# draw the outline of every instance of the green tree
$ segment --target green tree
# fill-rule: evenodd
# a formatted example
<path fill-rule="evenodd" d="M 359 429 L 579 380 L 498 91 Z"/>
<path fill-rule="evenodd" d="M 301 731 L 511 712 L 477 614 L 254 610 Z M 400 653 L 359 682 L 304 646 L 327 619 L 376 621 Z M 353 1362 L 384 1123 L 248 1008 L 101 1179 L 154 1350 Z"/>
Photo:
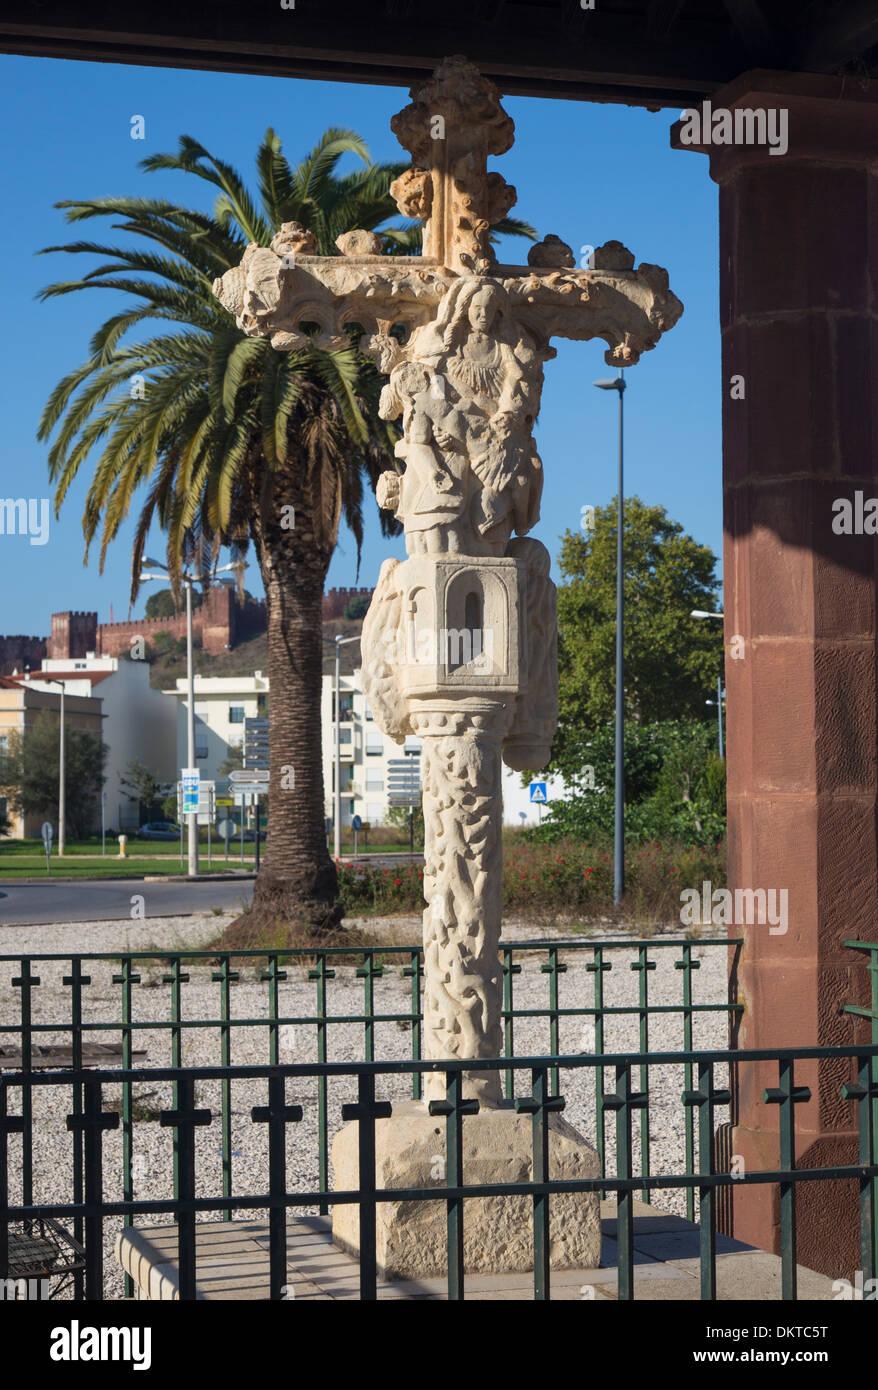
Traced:
<path fill-rule="evenodd" d="M 348 620 L 358 620 L 364 618 L 370 604 L 370 598 L 366 595 L 358 595 L 351 599 L 346 605 L 343 611 L 343 617 Z"/>
<path fill-rule="evenodd" d="M 718 596 L 714 554 L 685 533 L 661 506 L 648 506 L 634 495 L 624 503 L 625 689 L 626 719 L 645 724 L 687 718 L 700 722 L 722 666 L 722 624 L 692 619 L 692 609 L 717 610 Z M 560 565 L 564 581 L 558 590 L 559 659 L 559 728 L 553 750 L 552 769 L 575 774 L 579 741 L 613 717 L 615 696 L 616 586 L 616 502 L 595 512 L 593 530 L 562 535 Z"/>
<path fill-rule="evenodd" d="M 52 820 L 57 834 L 59 779 L 59 721 L 57 716 L 43 710 L 24 733 L 15 729 L 9 737 L 1 775 L 11 805 L 18 813 L 42 815 Z M 90 832 L 99 816 L 98 799 L 104 781 L 103 769 L 107 748 L 98 738 L 84 731 L 68 726 L 65 730 L 65 818 L 69 838 L 82 838 Z"/>
<path fill-rule="evenodd" d="M 151 593 L 147 599 L 145 607 L 145 618 L 152 619 L 171 618 L 182 610 L 171 588 Z M 201 607 L 203 600 L 202 595 L 197 589 L 193 589 L 193 608 Z"/>
<path fill-rule="evenodd" d="M 157 780 L 147 766 L 141 760 L 135 759 L 127 764 L 124 773 L 120 775 L 120 786 L 124 792 L 139 803 L 142 823 L 157 817 L 160 811 L 165 785 Z"/>
<path fill-rule="evenodd" d="M 725 834 L 725 762 L 718 756 L 714 723 L 683 720 L 648 724 L 627 723 L 625 730 L 625 839 L 635 842 L 658 839 L 678 840 L 690 845 L 713 844 Z M 612 837 L 614 821 L 614 771 L 615 733 L 613 724 L 603 724 L 588 737 L 581 730 L 567 743 L 567 770 L 564 777 L 568 798 L 553 801 L 537 837 L 550 840 L 568 835 L 591 840 Z"/>
<path fill-rule="evenodd" d="M 99 536 L 101 564 L 139 489 L 146 489 L 132 551 L 132 599 L 138 592 L 141 561 L 153 521 L 167 533 L 167 562 L 176 590 L 182 566 L 190 565 L 205 580 L 222 545 L 241 559 L 252 542 L 265 588 L 271 692 L 272 830 L 255 891 L 250 923 L 297 919 L 318 931 L 339 921 L 336 870 L 326 845 L 320 727 L 322 659 L 321 602 L 326 575 L 343 518 L 361 548 L 364 492 L 391 461 L 396 432 L 377 415 L 381 376 L 358 350 L 355 326 L 344 350 L 275 351 L 265 338 L 247 338 L 213 295 L 213 281 L 240 262 L 248 242 L 267 246 L 282 223 L 297 221 L 314 234 L 320 254 L 335 254 L 335 240 L 343 231 L 380 228 L 387 252 L 418 250 L 420 227 L 382 226 L 397 213 L 387 188 L 404 165 L 373 165 L 363 139 L 351 131 L 331 128 L 297 167 L 291 167 L 273 130 L 267 132 L 256 154 L 256 190 L 251 192 L 237 171 L 186 135 L 176 153 L 151 155 L 141 163 L 146 171 L 176 171 L 208 184 L 216 196 L 212 215 L 162 199 L 115 197 L 61 202 L 71 223 L 110 216 L 131 241 L 118 247 L 85 240 L 46 249 L 103 258 L 85 277 L 47 286 L 43 299 L 97 287 L 134 296 L 95 331 L 86 360 L 59 383 L 44 408 L 39 434 L 44 441 L 57 431 L 48 456 L 58 510 L 90 450 L 100 446 L 86 498 L 83 526 L 87 549 Z M 158 324 L 169 329 L 130 343 L 133 329 Z M 295 769 L 295 796 L 283 794 L 280 782 L 289 766 Z M 506 218 L 496 229 L 534 235 L 525 225 Z M 358 162 L 352 172 L 339 174 L 338 162 L 348 154 Z M 385 513 L 381 524 L 390 531 L 397 526 Z"/>
<path fill-rule="evenodd" d="M 217 775 L 222 778 L 227 778 L 231 772 L 244 769 L 244 747 L 243 742 L 229 746 L 227 756 L 217 768 Z"/>
<path fill-rule="evenodd" d="M 400 831 L 400 839 L 408 840 L 410 832 L 410 811 L 408 807 L 400 806 L 394 806 L 387 809 L 385 816 L 385 824 L 395 827 Z M 425 832 L 423 809 L 422 805 L 413 807 L 414 813 L 411 825 L 415 845 L 423 845 Z"/>

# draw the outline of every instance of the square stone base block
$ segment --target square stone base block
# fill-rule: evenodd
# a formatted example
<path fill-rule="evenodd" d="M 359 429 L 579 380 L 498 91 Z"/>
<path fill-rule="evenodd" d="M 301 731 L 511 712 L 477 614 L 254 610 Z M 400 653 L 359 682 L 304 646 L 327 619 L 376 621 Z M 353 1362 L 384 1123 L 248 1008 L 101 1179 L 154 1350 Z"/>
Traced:
<path fill-rule="evenodd" d="M 429 1117 L 425 1102 L 394 1103 L 392 1117 L 376 1121 L 376 1187 L 443 1187 L 445 1180 L 445 1119 Z M 444 1200 L 378 1203 L 376 1252 L 379 1271 L 387 1278 L 430 1277 L 447 1272 L 447 1205 Z M 466 1273 L 525 1272 L 533 1268 L 533 1197 L 466 1198 L 463 1205 L 464 1265 Z M 463 1175 L 465 1184 L 530 1181 L 532 1177 L 532 1118 L 505 1108 L 484 1110 L 463 1119 Z M 550 1256 L 553 1269 L 592 1268 L 600 1266 L 601 1238 L 598 1193 L 564 1193 L 550 1197 Z M 559 1114 L 549 1116 L 549 1180 L 594 1178 L 600 1175 L 598 1154 Z M 350 1123 L 337 1133 L 332 1148 L 336 1190 L 358 1188 L 358 1124 Z M 351 1254 L 359 1254 L 359 1207 L 355 1204 L 339 1204 L 333 1208 L 333 1240 Z"/>

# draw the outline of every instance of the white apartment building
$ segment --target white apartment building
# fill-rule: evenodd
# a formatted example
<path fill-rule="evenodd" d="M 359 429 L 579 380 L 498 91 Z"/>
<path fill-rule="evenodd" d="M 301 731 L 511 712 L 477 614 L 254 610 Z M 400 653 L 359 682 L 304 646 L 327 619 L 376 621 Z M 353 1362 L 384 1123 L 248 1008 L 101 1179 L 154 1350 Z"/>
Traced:
<path fill-rule="evenodd" d="M 419 738 L 407 735 L 404 745 L 397 744 L 383 734 L 374 721 L 362 688 L 361 672 L 357 670 L 352 675 L 340 677 L 340 752 L 342 804 L 342 824 L 349 824 L 356 813 L 366 823 L 379 824 L 385 819 L 388 809 L 388 785 L 392 766 L 399 767 L 409 760 L 417 760 L 420 771 L 422 745 Z M 531 802 L 528 787 L 521 784 L 521 774 L 503 765 L 502 772 L 504 823 L 510 825 L 537 825 L 540 815 L 540 805 Z M 323 764 L 327 817 L 333 818 L 335 730 L 334 715 L 334 675 L 324 675 L 322 704 Z M 563 788 L 560 778 L 550 778 L 547 787 L 548 798 L 562 796 Z"/>
<path fill-rule="evenodd" d="M 388 787 L 392 768 L 416 762 L 420 773 L 421 740 L 409 735 L 402 746 L 385 736 L 375 723 L 362 689 L 361 672 L 340 676 L 340 742 L 342 823 L 349 826 L 354 815 L 375 826 L 384 822 L 388 812 Z M 196 763 L 204 780 L 221 780 L 218 770 L 233 749 L 243 741 L 243 719 L 268 715 L 270 681 L 258 670 L 248 677 L 195 677 Z M 323 675 L 321 714 L 325 815 L 333 819 L 335 766 L 334 675 Z M 522 787 L 520 774 L 503 766 L 504 823 L 535 825 L 539 817 L 539 806 L 530 802 L 528 787 Z M 177 768 L 187 765 L 187 680 L 178 678 L 175 688 L 162 693 L 177 699 Z M 562 794 L 559 779 L 551 780 L 548 790 L 549 797 Z"/>
<path fill-rule="evenodd" d="M 108 749 L 104 768 L 105 822 L 109 828 L 136 828 L 139 824 L 139 805 L 122 789 L 121 781 L 130 762 L 138 760 L 148 767 L 159 782 L 168 783 L 175 779 L 174 757 L 175 739 L 173 711 L 161 693 L 150 686 L 150 668 L 145 661 L 89 653 L 82 659 L 42 659 L 40 671 L 21 678 L 23 683 L 36 690 L 58 694 L 57 682 L 63 684 L 66 696 L 95 697 L 101 701 L 102 720 L 101 737 Z"/>
<path fill-rule="evenodd" d="M 196 675 L 194 680 L 195 742 L 196 764 L 203 780 L 220 780 L 219 768 L 233 749 L 243 743 L 244 719 L 267 716 L 268 677 L 256 670 L 251 676 L 209 677 Z M 180 677 L 173 689 L 163 691 L 161 695 L 174 697 L 176 701 L 176 760 L 174 778 L 178 778 L 183 767 L 187 766 L 188 748 L 187 680 Z"/>
<path fill-rule="evenodd" d="M 384 735 L 375 723 L 362 690 L 361 672 L 357 670 L 352 675 L 340 676 L 340 711 L 341 823 L 348 826 L 356 813 L 366 823 L 377 825 L 385 820 L 388 810 L 388 781 L 392 763 L 402 764 L 415 759 L 420 770 L 421 739 L 408 736 L 402 746 Z M 322 722 L 323 770 L 327 817 L 332 818 L 335 781 L 335 681 L 333 675 L 324 675 L 321 712 Z"/>

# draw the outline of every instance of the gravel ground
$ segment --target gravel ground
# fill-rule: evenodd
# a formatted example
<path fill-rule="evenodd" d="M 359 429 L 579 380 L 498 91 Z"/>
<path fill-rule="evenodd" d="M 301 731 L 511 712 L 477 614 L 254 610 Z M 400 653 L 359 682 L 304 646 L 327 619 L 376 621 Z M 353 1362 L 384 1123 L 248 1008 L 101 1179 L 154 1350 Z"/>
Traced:
<path fill-rule="evenodd" d="M 211 917 L 153 919 L 139 924 L 103 923 L 4 928 L 0 934 L 1 953 L 194 949 L 216 938 L 226 919 Z M 34 1094 L 34 1200 L 66 1201 L 72 1190 L 71 1137 L 64 1124 L 71 1097 L 67 1086 L 37 1088 Z M 134 1088 L 142 1118 L 135 1123 L 134 1177 L 136 1198 L 158 1199 L 172 1196 L 172 1132 L 146 1116 L 171 1105 L 170 1085 L 144 1083 Z M 659 1174 L 684 1170 L 683 1067 L 653 1068 L 649 1080 L 652 1171 Z M 247 1081 L 232 1084 L 233 1191 L 257 1193 L 268 1189 L 266 1127 L 250 1123 L 250 1106 L 267 1103 L 265 1083 Z M 304 1121 L 287 1126 L 287 1157 L 290 1191 L 318 1187 L 317 1080 L 288 1085 L 288 1101 L 304 1105 Z M 221 1193 L 219 1083 L 199 1083 L 196 1104 L 214 1109 L 214 1123 L 195 1130 L 198 1185 L 202 1194 Z M 56 1023 L 70 1018 L 70 989 L 61 982 L 70 965 L 52 962 L 39 965 L 40 986 L 32 991 L 34 1023 Z M 595 1141 L 594 1071 L 584 1068 L 562 1072 L 560 1089 L 567 1101 L 565 1116 L 588 1140 Z M 119 967 L 112 962 L 93 962 L 86 967 L 92 983 L 83 990 L 83 1021 L 109 1020 L 118 1017 L 120 990 L 110 979 Z M 158 1024 L 170 1020 L 171 988 L 160 979 L 166 967 L 148 962 L 133 993 L 134 1020 Z M 722 1003 L 726 997 L 726 951 L 697 945 L 693 992 L 695 1003 Z M 182 992 L 184 1019 L 219 1019 L 220 986 L 210 979 L 211 967 L 195 966 Z M 592 1006 L 595 975 L 586 971 L 590 951 L 569 951 L 560 984 L 561 1008 Z M 635 950 L 612 951 L 613 968 L 603 975 L 606 1006 L 636 1005 L 640 976 L 628 967 L 638 958 Z M 654 951 L 657 968 L 649 973 L 649 999 L 652 1004 L 679 1005 L 684 975 L 673 967 L 681 952 L 670 947 Z M 233 1018 L 266 1018 L 269 989 L 248 963 L 231 989 Z M 351 966 L 341 966 L 328 986 L 329 1014 L 362 1014 L 365 983 Z M 515 979 L 516 1008 L 547 1008 L 549 979 L 539 968 L 547 957 L 536 952 Z M 317 988 L 301 968 L 291 967 L 281 989 L 281 1008 L 287 1016 L 314 1016 Z M 214 1026 L 184 1031 L 182 1046 L 183 1065 L 217 1065 L 220 1060 L 220 1031 Z M 232 1064 L 265 1064 L 269 1061 L 267 1028 L 232 1026 Z M 374 984 L 376 1012 L 394 1014 L 410 1011 L 410 981 L 391 968 Z M 392 1021 L 374 1025 L 374 1056 L 379 1060 L 411 1057 L 410 1025 Z M 339 1022 L 328 1029 L 329 1060 L 360 1060 L 364 1055 L 364 1024 Z M 281 1061 L 317 1061 L 315 1026 L 295 1023 L 281 1027 Z M 604 1050 L 634 1054 L 640 1049 L 637 1014 L 606 1019 Z M 682 1015 L 677 1011 L 650 1017 L 650 1050 L 679 1050 L 683 1045 Z M 515 1024 L 515 1055 L 539 1055 L 549 1049 L 548 1019 L 520 1019 Z M 122 1199 L 121 1131 L 104 1135 L 104 1189 L 107 1200 Z M 588 1018 L 561 1019 L 560 1053 L 594 1052 L 594 1026 Z M 720 1012 L 694 1017 L 694 1047 L 723 1049 L 727 1042 L 726 1016 Z M 136 1046 L 147 1048 L 146 1067 L 170 1064 L 171 1031 L 154 1026 L 136 1032 Z M 19 967 L 0 960 L 0 1019 L 8 1025 L 20 1017 L 21 991 L 10 984 Z M 105 1297 L 123 1297 L 123 1280 L 112 1251 L 120 1220 L 105 1221 Z M 340 1127 L 340 1106 L 356 1097 L 354 1078 L 332 1078 L 329 1089 L 329 1137 Z M 546 929 L 511 920 L 504 929 L 504 939 L 565 939 Z M 21 1201 L 21 1140 L 10 1139 L 10 1201 Z M 685 1194 L 676 1189 L 656 1193 L 656 1206 L 685 1215 Z M 407 1077 L 380 1079 L 379 1095 L 402 1098 L 412 1093 Z M 417 940 L 418 921 L 395 919 L 400 943 Z M 614 1117 L 607 1115 L 608 1172 L 615 1172 Z M 91 1033 L 93 1041 L 119 1042 L 117 1031 Z M 68 1041 L 62 1031 L 37 1038 L 43 1044 Z M 120 1102 L 120 1092 L 109 1089 L 103 1108 Z M 715 1085 L 726 1085 L 725 1067 L 717 1067 Z M 18 1095 L 12 1095 L 9 1110 L 19 1112 Z M 7 1046 L 18 1040 L 8 1032 L 2 1039 Z M 639 1137 L 635 1145 L 635 1167 L 640 1156 Z M 368 930 L 388 923 L 363 923 Z"/>

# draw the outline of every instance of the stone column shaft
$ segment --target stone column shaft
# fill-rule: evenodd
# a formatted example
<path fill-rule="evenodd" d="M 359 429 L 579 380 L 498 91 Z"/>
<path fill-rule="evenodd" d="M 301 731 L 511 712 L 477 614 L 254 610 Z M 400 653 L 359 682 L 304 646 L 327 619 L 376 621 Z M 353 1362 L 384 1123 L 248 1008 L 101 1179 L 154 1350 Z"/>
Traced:
<path fill-rule="evenodd" d="M 833 529 L 835 499 L 878 495 L 878 93 L 838 79 L 753 72 L 712 97 L 713 108 L 782 108 L 788 112 L 788 151 L 780 157 L 764 146 L 710 147 L 711 174 L 720 186 L 720 295 L 722 347 L 729 887 L 788 890 L 789 928 L 783 936 L 758 925 L 732 928 L 745 938 L 739 981 L 745 1010 L 736 1045 L 746 1048 L 850 1044 L 866 1035 L 842 1009 L 846 1002 L 865 1002 L 865 960 L 843 947 L 845 939 L 878 936 L 878 785 L 875 603 L 878 548 L 875 535 L 839 535 Z M 834 1276 L 852 1277 L 859 1264 L 855 1185 L 801 1184 L 797 1194 L 799 1262 Z M 811 1087 L 812 1100 L 796 1106 L 797 1163 L 806 1167 L 856 1161 L 855 1114 L 838 1093 L 851 1069 L 801 1063 L 795 1081 Z M 762 1103 L 762 1088 L 777 1085 L 777 1067 L 740 1068 L 734 1148 L 749 1169 L 776 1166 L 778 1107 Z M 779 1250 L 779 1193 L 761 1185 L 734 1189 L 735 1235 L 768 1250 Z"/>
<path fill-rule="evenodd" d="M 454 736 L 427 735 L 423 741 L 423 799 L 425 832 L 424 913 L 425 980 L 424 999 L 425 1056 L 432 1059 L 494 1057 L 502 1055 L 502 981 L 498 956 L 502 913 L 502 823 L 501 752 L 499 732 Z M 502 1097 L 500 1072 L 467 1072 L 463 1093 L 488 1105 L 497 1105 Z M 424 1087 L 427 1098 L 445 1098 L 445 1076 L 429 1076 Z"/>

